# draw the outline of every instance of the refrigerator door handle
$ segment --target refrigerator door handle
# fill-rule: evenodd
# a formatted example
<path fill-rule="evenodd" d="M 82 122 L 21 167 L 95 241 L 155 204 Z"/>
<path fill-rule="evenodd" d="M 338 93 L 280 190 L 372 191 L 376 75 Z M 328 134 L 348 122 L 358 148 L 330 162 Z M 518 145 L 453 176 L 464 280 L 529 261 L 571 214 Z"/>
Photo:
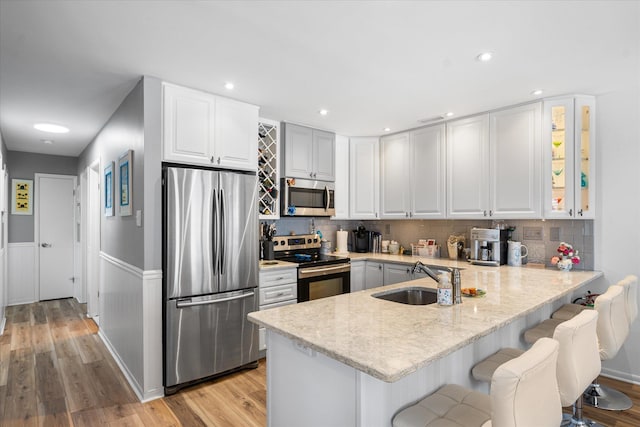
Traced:
<path fill-rule="evenodd" d="M 210 243 L 212 247 L 212 252 L 211 263 L 213 267 L 213 274 L 216 275 L 217 273 L 217 246 L 216 242 L 217 232 L 217 214 L 216 191 L 214 188 L 212 191 L 212 199 L 211 222 L 211 230 Z"/>
<path fill-rule="evenodd" d="M 221 187 L 220 192 L 220 215 L 221 219 L 220 230 L 220 274 L 223 275 L 225 274 L 225 260 L 226 250 L 225 252 L 226 244 L 226 222 L 225 213 L 226 205 L 224 191 Z"/>
<path fill-rule="evenodd" d="M 199 301 L 195 301 L 195 302 L 190 299 L 180 300 L 176 302 L 176 308 L 185 308 L 194 306 L 209 305 L 214 304 L 247 298 L 254 296 L 254 291 L 243 294 L 225 298 L 207 300 Z"/>

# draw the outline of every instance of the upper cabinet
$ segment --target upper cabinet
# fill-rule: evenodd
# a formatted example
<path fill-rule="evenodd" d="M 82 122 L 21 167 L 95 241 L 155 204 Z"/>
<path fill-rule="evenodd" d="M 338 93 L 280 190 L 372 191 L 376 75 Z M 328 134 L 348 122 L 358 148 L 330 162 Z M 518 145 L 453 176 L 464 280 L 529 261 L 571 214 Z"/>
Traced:
<path fill-rule="evenodd" d="M 594 159 L 595 149 L 595 99 L 590 96 L 574 96 L 544 100 L 544 107 L 544 212 L 546 218 L 565 218 L 592 219 L 595 215 L 595 163 Z"/>
<path fill-rule="evenodd" d="M 444 218 L 445 212 L 445 129 L 444 125 L 436 125 L 381 138 L 381 212 L 382 218 L 390 219 L 417 218 L 425 219 L 434 218 Z"/>
<path fill-rule="evenodd" d="M 359 137 L 355 138 L 350 138 L 349 145 L 349 218 L 354 219 L 379 219 L 379 174 L 380 169 L 379 158 L 379 141 L 377 137 Z M 336 184 L 336 193 L 339 189 Z"/>
<path fill-rule="evenodd" d="M 306 179 L 313 179 L 325 181 L 335 181 L 335 134 L 328 132 L 289 123 L 283 123 L 282 127 L 284 138 L 284 176 Z"/>
<path fill-rule="evenodd" d="M 163 161 L 255 171 L 257 166 L 256 157 L 257 144 L 256 133 L 258 122 L 258 107 L 203 92 L 163 82 Z"/>
<path fill-rule="evenodd" d="M 534 103 L 459 120 L 447 122 L 447 172 L 448 192 L 447 214 L 449 218 L 480 218 L 511 219 L 523 218 L 533 219 L 542 217 L 541 200 L 541 103 Z"/>

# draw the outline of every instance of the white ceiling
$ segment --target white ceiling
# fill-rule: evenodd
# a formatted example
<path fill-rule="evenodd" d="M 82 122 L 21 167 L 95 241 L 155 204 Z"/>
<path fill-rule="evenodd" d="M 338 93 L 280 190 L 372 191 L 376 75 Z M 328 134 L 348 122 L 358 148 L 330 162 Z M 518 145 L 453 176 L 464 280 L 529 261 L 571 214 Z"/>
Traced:
<path fill-rule="evenodd" d="M 418 120 L 453 111 L 457 117 L 530 100 L 532 89 L 543 88 L 546 96 L 568 93 L 600 94 L 639 84 L 640 1 L 409 1 L 147 1 L 22 1 L 0 0 L 0 131 L 9 150 L 77 156 L 92 139 L 143 74 L 261 105 L 261 116 L 307 124 L 350 136 L 380 135 L 387 126 L 395 131 L 419 126 Z M 43 121 L 67 125 L 72 131 L 64 135 L 49 135 L 33 129 L 32 124 Z M 494 51 L 494 60 L 485 64 L 474 60 L 478 52 Z M 223 88 L 225 81 L 233 81 L 237 88 L 230 92 Z M 325 118 L 316 113 L 323 107 L 331 112 Z M 55 139 L 54 145 L 44 145 L 41 139 Z"/>

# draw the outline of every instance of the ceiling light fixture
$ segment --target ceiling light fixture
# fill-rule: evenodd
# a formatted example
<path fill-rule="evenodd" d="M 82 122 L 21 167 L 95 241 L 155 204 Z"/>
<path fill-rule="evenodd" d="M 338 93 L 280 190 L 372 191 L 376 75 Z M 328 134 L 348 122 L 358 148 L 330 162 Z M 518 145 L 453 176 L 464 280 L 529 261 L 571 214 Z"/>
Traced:
<path fill-rule="evenodd" d="M 54 133 L 67 133 L 69 132 L 69 128 L 59 125 L 48 123 L 38 123 L 33 125 L 33 127 L 38 130 L 45 132 Z"/>
<path fill-rule="evenodd" d="M 382 130 L 385 132 L 390 132 L 391 130 L 391 128 L 387 127 L 386 127 Z"/>
<path fill-rule="evenodd" d="M 320 109 L 322 110 L 319 110 L 319 114 L 323 116 L 329 115 L 328 114 L 328 110 L 324 109 Z"/>
<path fill-rule="evenodd" d="M 234 85 L 232 82 L 229 82 L 225 83 L 224 87 L 228 90 L 233 90 L 235 86 Z"/>
<path fill-rule="evenodd" d="M 454 113 L 452 112 L 448 112 L 444 114 L 445 119 L 446 117 L 450 117 L 454 115 Z"/>
<path fill-rule="evenodd" d="M 49 139 L 41 139 L 42 143 L 49 145 L 53 144 L 54 141 Z"/>
<path fill-rule="evenodd" d="M 481 62 L 487 62 L 491 60 L 492 58 L 492 53 L 490 52 L 485 52 L 483 53 L 482 53 L 477 56 L 477 60 L 478 60 Z"/>
<path fill-rule="evenodd" d="M 535 96 L 541 95 L 543 92 L 543 90 L 539 89 L 537 89 L 531 92 L 531 94 Z"/>

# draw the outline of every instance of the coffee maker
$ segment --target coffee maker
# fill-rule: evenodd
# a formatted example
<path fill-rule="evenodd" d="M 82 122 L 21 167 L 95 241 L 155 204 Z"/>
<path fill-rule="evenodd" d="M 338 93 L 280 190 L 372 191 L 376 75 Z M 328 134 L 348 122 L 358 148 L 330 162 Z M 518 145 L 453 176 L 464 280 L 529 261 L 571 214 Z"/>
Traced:
<path fill-rule="evenodd" d="M 473 264 L 489 266 L 497 266 L 507 264 L 507 242 L 509 230 L 474 228 L 470 231 L 471 253 L 471 257 L 469 261 Z"/>
<path fill-rule="evenodd" d="M 353 246 L 352 244 L 353 251 L 360 253 L 373 252 L 381 252 L 381 233 L 375 231 L 367 230 L 364 226 L 360 226 L 355 230 L 353 230 Z"/>

